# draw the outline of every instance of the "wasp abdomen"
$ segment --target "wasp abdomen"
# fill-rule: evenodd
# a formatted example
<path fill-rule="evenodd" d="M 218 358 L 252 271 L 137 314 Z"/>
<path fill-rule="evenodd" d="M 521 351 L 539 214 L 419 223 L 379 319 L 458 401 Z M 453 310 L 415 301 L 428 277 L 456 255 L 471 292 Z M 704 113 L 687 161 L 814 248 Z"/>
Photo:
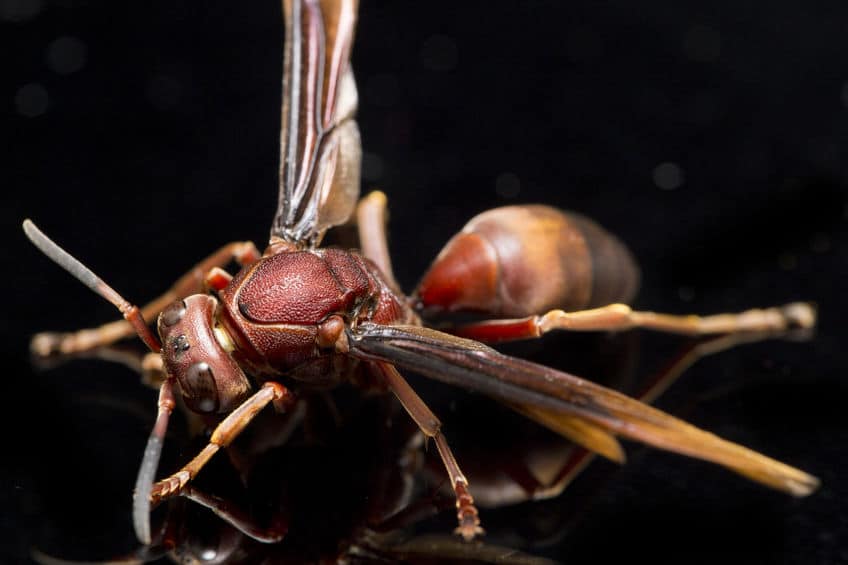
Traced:
<path fill-rule="evenodd" d="M 483 312 L 495 316 L 517 317 L 537 314 L 556 308 L 575 310 L 632 300 L 638 287 L 639 271 L 631 254 L 619 240 L 596 223 L 581 215 L 541 205 L 499 207 L 476 216 L 445 246 L 419 284 L 416 294 L 423 307 L 453 311 L 467 310 Z"/>

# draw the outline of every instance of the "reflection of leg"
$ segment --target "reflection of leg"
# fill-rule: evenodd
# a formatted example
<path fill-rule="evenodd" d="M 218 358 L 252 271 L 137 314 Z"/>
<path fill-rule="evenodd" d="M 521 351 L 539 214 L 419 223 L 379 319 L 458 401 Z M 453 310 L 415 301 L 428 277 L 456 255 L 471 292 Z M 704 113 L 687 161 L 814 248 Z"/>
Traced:
<path fill-rule="evenodd" d="M 249 537 L 262 543 L 277 543 L 283 539 L 288 530 L 288 520 L 280 514 L 275 513 L 270 524 L 266 527 L 258 526 L 251 516 L 235 505 L 221 498 L 203 493 L 191 486 L 187 486 L 183 492 L 183 496 L 209 509 L 219 517 Z"/>
<path fill-rule="evenodd" d="M 246 265 L 256 261 L 261 256 L 252 242 L 234 242 L 224 246 L 196 265 L 163 294 L 141 308 L 141 313 L 145 320 L 152 322 L 162 309 L 175 300 L 203 291 L 207 274 L 215 267 L 221 267 L 234 260 L 241 265 Z M 89 328 L 67 333 L 44 332 L 35 335 L 31 342 L 31 349 L 37 356 L 47 356 L 55 354 L 71 354 L 111 344 L 115 342 L 135 335 L 135 329 L 125 320 L 119 320 L 94 328 Z"/>
<path fill-rule="evenodd" d="M 707 316 L 687 315 L 674 315 L 650 312 L 635 311 L 625 304 L 613 304 L 590 310 L 571 312 L 553 310 L 543 315 L 511 320 L 486 320 L 457 327 L 450 333 L 489 343 L 538 337 L 552 330 L 585 331 L 620 331 L 636 328 L 650 329 L 663 332 L 690 335 L 728 334 L 750 332 L 777 332 L 800 328 L 810 328 L 815 324 L 816 314 L 814 307 L 807 303 L 792 303 L 783 306 Z"/>
<path fill-rule="evenodd" d="M 433 438 L 449 476 L 456 498 L 457 517 L 459 525 L 455 531 L 468 541 L 484 532 L 479 524 L 478 511 L 468 490 L 468 482 L 458 465 L 440 429 L 441 423 L 395 368 L 390 364 L 382 362 L 374 362 L 369 364 L 372 369 L 380 375 L 418 426 L 427 437 Z"/>
<path fill-rule="evenodd" d="M 702 358 L 721 352 L 736 346 L 782 336 L 773 332 L 750 332 L 744 333 L 728 334 L 701 340 L 687 345 L 661 370 L 647 381 L 647 385 L 638 394 L 637 398 L 643 402 L 652 403 L 660 396 L 687 370 Z M 597 454 L 579 447 L 570 454 L 554 480 L 550 482 L 537 492 L 527 493 L 537 498 L 549 498 L 559 495 L 586 467 Z"/>
<path fill-rule="evenodd" d="M 376 264 L 388 282 L 396 288 L 399 288 L 393 274 L 390 255 L 388 249 L 386 227 L 387 219 L 386 215 L 387 201 L 385 194 L 379 191 L 375 191 L 360 200 L 356 210 L 357 224 L 362 255 Z"/>
<path fill-rule="evenodd" d="M 740 345 L 762 341 L 769 339 L 785 337 L 787 335 L 793 336 L 796 334 L 790 330 L 782 333 L 770 331 L 735 333 L 717 336 L 711 338 L 698 341 L 683 348 L 668 366 L 657 373 L 640 393 L 639 399 L 647 403 L 652 403 L 661 395 L 687 370 L 702 358 L 727 350 Z"/>
<path fill-rule="evenodd" d="M 161 452 L 171 413 L 175 407 L 176 403 L 173 391 L 173 379 L 167 379 L 162 382 L 158 400 L 158 411 L 156 420 L 147 442 L 142 461 L 140 465 L 136 481 L 133 505 L 133 523 L 137 538 L 145 545 L 149 545 L 151 541 L 149 496 L 160 458 Z"/>
<path fill-rule="evenodd" d="M 292 434 L 302 426 L 307 409 L 307 398 L 300 396 L 284 414 L 258 414 L 257 432 L 243 438 L 238 442 L 230 444 L 226 449 L 226 454 L 231 464 L 241 478 L 243 484 L 247 485 L 249 477 L 255 464 L 261 461 L 261 456 L 273 449 L 287 444 Z"/>
<path fill-rule="evenodd" d="M 214 430 L 206 447 L 191 461 L 179 471 L 166 478 L 154 484 L 150 496 L 150 501 L 154 505 L 171 497 L 180 494 L 185 487 L 220 448 L 228 446 L 249 423 L 255 417 L 257 413 L 269 403 L 273 402 L 277 410 L 284 411 L 294 400 L 293 395 L 283 386 L 277 383 L 268 381 L 258 391 L 224 419 Z"/>

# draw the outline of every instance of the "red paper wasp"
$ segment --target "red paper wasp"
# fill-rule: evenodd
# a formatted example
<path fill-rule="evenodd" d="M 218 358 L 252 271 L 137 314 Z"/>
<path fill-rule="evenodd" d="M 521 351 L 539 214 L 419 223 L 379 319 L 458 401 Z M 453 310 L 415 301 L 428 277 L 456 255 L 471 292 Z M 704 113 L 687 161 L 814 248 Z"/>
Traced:
<path fill-rule="evenodd" d="M 818 486 L 815 477 L 708 433 L 624 395 L 557 370 L 504 355 L 482 344 L 539 336 L 553 330 L 619 330 L 637 327 L 694 335 L 781 330 L 814 325 L 815 313 L 807 303 L 703 318 L 632 311 L 627 305 L 638 287 L 638 270 L 626 247 L 590 219 L 541 205 L 500 208 L 478 215 L 446 245 L 410 297 L 401 293 L 392 273 L 385 233 L 386 197 L 374 192 L 358 202 L 361 147 L 354 115 L 358 99 L 349 61 L 356 19 L 356 0 L 283 0 L 286 27 L 279 200 L 268 247 L 261 255 L 252 243 L 230 243 L 200 263 L 165 294 L 139 310 L 26 221 L 23 230 L 43 252 L 121 310 L 126 320 L 70 334 L 39 334 L 32 347 L 40 355 L 78 352 L 137 334 L 158 357 L 167 376 L 160 387 L 158 415 L 138 475 L 133 516 L 138 539 L 150 543 L 150 507 L 181 493 L 214 454 L 227 446 L 267 404 L 287 411 L 301 392 L 349 379 L 390 390 L 437 448 L 456 496 L 458 533 L 468 540 L 483 532 L 469 487 L 436 418 L 398 372 L 397 367 L 486 394 L 562 435 L 614 461 L 624 461 L 616 435 L 719 464 L 749 478 L 797 496 L 807 495 Z M 164 435 L 177 390 L 189 409 L 208 418 L 215 426 L 207 446 L 180 470 L 154 483 Z M 358 227 L 361 251 L 318 247 L 327 229 L 346 223 L 353 216 Z M 426 326 L 424 318 L 439 312 L 471 311 L 489 318 L 435 330 Z M 231 276 L 220 268 L 234 258 L 243 268 Z M 144 321 L 157 316 L 158 338 Z"/>

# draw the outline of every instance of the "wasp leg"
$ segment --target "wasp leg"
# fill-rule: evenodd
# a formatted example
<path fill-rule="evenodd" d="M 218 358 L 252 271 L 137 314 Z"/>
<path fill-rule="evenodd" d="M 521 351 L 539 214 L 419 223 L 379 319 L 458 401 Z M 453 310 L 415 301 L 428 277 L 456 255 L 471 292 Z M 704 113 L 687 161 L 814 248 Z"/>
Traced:
<path fill-rule="evenodd" d="M 454 531 L 468 541 L 472 540 L 475 536 L 483 534 L 479 519 L 478 512 L 468 488 L 468 481 L 462 472 L 441 431 L 441 423 L 391 363 L 373 362 L 368 365 L 380 375 L 425 435 L 433 439 L 447 471 L 456 497 L 457 516 L 459 525 Z"/>
<path fill-rule="evenodd" d="M 212 433 L 208 444 L 198 455 L 177 472 L 166 478 L 153 484 L 149 497 L 151 505 L 156 505 L 167 499 L 180 494 L 190 482 L 210 459 L 216 453 L 223 447 L 227 447 L 265 406 L 273 401 L 276 410 L 283 412 L 294 402 L 295 397 L 287 388 L 278 383 L 268 381 L 257 392 L 221 421 Z"/>
<path fill-rule="evenodd" d="M 222 247 L 196 265 L 172 285 L 170 289 L 140 309 L 144 320 L 152 321 L 168 304 L 176 300 L 203 290 L 206 283 L 208 273 L 216 267 L 221 267 L 234 260 L 242 266 L 250 264 L 259 259 L 260 253 L 252 242 L 233 242 Z M 31 339 L 31 350 L 37 356 L 44 357 L 56 354 L 73 354 L 112 344 L 116 341 L 134 336 L 136 332 L 132 325 L 125 320 L 119 320 L 94 328 L 88 328 L 66 333 L 56 332 L 45 332 L 37 334 Z"/>
<path fill-rule="evenodd" d="M 373 191 L 359 201 L 356 211 L 357 226 L 362 254 L 365 257 L 375 263 L 385 277 L 387 282 L 395 288 L 399 288 L 394 276 L 388 246 L 386 229 L 387 219 L 387 199 L 384 193 L 380 191 Z"/>
<path fill-rule="evenodd" d="M 487 320 L 459 326 L 448 331 L 456 335 L 489 343 L 535 338 L 554 330 L 581 331 L 621 331 L 640 328 L 691 336 L 759 332 L 783 332 L 796 329 L 809 329 L 815 325 L 816 313 L 814 306 L 809 303 L 797 302 L 781 306 L 762 309 L 753 309 L 738 313 L 727 313 L 707 316 L 689 315 L 675 315 L 633 310 L 625 304 L 613 304 L 589 310 L 570 312 L 553 310 L 542 315 L 517 319 Z"/>

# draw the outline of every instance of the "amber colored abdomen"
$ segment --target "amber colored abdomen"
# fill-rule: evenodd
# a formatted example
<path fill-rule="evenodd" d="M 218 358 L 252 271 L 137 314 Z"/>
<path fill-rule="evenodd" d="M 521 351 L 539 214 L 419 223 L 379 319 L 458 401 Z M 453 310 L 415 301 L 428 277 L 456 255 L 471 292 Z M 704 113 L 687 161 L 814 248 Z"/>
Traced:
<path fill-rule="evenodd" d="M 632 300 L 638 288 L 639 271 L 631 254 L 619 240 L 589 218 L 541 205 L 499 207 L 476 216 L 442 250 L 418 286 L 416 296 L 425 308 L 450 311 L 476 311 L 495 316 L 517 317 L 541 313 L 553 309 L 577 310 Z"/>

